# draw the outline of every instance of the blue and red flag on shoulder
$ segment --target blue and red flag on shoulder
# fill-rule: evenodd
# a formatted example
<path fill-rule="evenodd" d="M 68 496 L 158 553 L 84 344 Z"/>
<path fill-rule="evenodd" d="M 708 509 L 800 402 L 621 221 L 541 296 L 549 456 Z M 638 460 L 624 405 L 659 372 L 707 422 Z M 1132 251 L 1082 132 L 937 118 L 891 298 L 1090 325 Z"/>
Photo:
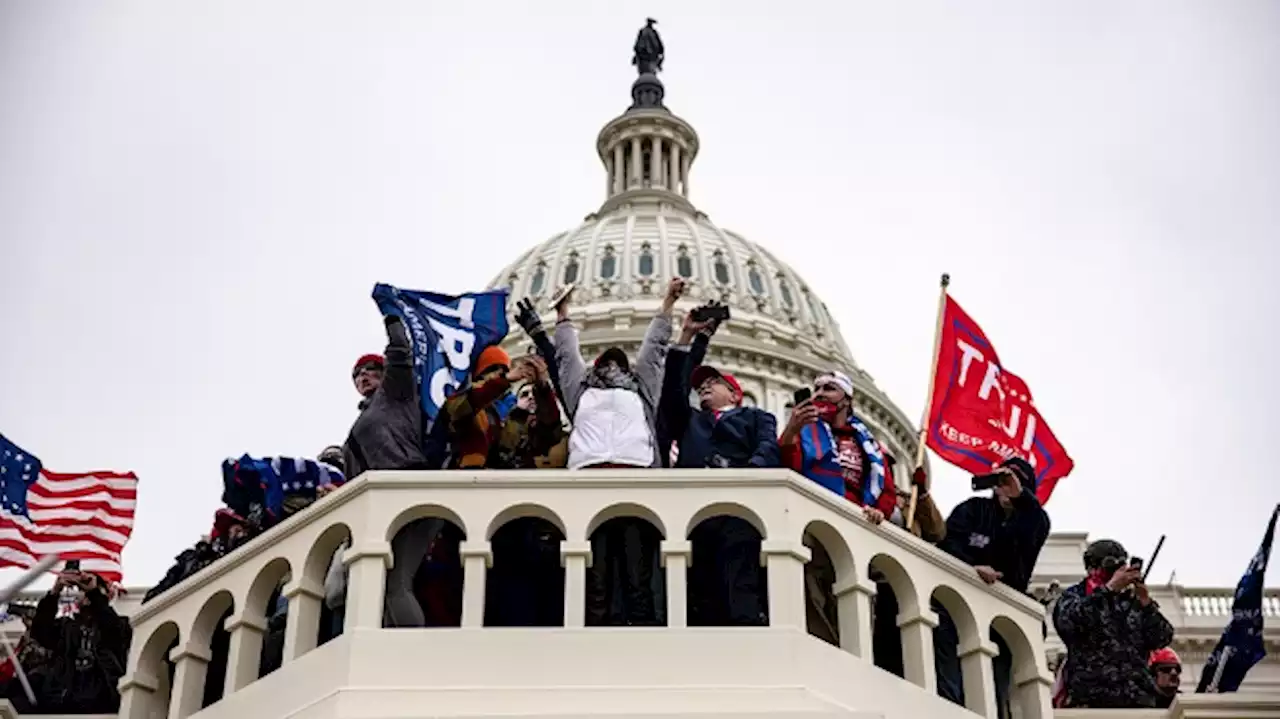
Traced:
<path fill-rule="evenodd" d="M 1249 670 L 1266 656 L 1263 639 L 1263 616 L 1262 607 L 1264 580 L 1280 508 L 1279 504 L 1273 511 L 1263 540 L 1237 587 L 1232 608 L 1232 617 L 1219 642 L 1205 663 L 1196 693 L 1223 693 L 1237 691 Z"/>
<path fill-rule="evenodd" d="M 384 316 L 396 316 L 402 320 L 411 339 L 414 365 L 420 393 L 422 409 L 428 418 L 433 421 L 448 396 L 468 383 L 473 363 L 484 348 L 501 342 L 509 330 L 506 309 L 508 293 L 505 289 L 451 296 L 432 292 L 401 289 L 385 284 L 376 284 L 372 296 Z"/>

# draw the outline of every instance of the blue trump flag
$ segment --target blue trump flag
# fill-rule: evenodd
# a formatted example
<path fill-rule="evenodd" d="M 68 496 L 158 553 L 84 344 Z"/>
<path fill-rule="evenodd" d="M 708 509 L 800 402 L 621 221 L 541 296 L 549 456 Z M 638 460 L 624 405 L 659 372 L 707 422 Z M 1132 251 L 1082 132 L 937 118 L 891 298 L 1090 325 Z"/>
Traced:
<path fill-rule="evenodd" d="M 499 290 L 453 296 L 421 291 L 399 289 L 386 284 L 376 284 L 372 296 L 384 316 L 397 316 L 403 321 L 412 341 L 413 358 L 423 409 L 428 418 L 433 420 L 449 395 L 467 383 L 474 362 L 482 350 L 501 341 L 509 330 L 506 314 L 507 290 Z"/>
<path fill-rule="evenodd" d="M 253 503 L 260 503 L 271 518 L 277 519 L 283 515 L 284 500 L 288 496 L 300 496 L 310 499 L 316 499 L 318 488 L 325 485 L 340 486 L 346 482 L 343 473 L 331 466 L 315 460 L 285 457 L 254 458 L 246 454 L 238 459 L 228 458 L 222 465 L 224 486 L 223 501 L 227 507 L 241 516 L 249 516 Z"/>
<path fill-rule="evenodd" d="M 1238 585 L 1234 598 L 1232 617 L 1219 642 L 1205 664 L 1196 693 L 1211 692 L 1223 693 L 1237 691 L 1248 671 L 1266 655 L 1263 643 L 1263 622 L 1262 605 L 1264 578 L 1268 562 L 1280 507 L 1276 506 L 1272 515 L 1262 543 Z"/>

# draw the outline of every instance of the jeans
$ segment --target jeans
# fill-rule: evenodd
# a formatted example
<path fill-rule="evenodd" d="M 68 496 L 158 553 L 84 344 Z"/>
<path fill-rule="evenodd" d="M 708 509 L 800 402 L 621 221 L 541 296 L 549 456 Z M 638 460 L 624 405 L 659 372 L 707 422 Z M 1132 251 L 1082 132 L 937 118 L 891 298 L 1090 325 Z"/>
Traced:
<path fill-rule="evenodd" d="M 401 529 L 392 540 L 393 566 L 387 573 L 383 624 L 387 627 L 423 627 L 426 623 L 425 614 L 413 590 L 414 576 L 421 567 L 435 538 L 440 534 L 445 520 L 426 518 L 413 521 Z"/>
<path fill-rule="evenodd" d="M 660 538 L 656 530 L 646 521 L 628 516 L 607 521 L 591 537 L 593 562 L 587 573 L 586 624 L 590 626 L 657 625 L 659 621 L 658 603 L 665 600 L 665 592 L 654 591 L 658 583 L 654 571 Z"/>

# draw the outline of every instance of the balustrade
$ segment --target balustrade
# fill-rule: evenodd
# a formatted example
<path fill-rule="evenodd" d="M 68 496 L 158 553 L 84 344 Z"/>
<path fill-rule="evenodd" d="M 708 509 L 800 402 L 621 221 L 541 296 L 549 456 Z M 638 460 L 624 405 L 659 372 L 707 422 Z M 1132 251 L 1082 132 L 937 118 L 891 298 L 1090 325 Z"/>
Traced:
<path fill-rule="evenodd" d="M 994 628 L 1012 651 L 1014 700 L 1023 719 L 1047 719 L 1052 713 L 1042 631 L 1043 610 L 1038 603 L 1001 585 L 989 587 L 969 567 L 893 526 L 868 524 L 859 508 L 787 470 L 617 470 L 602 471 L 452 472 L 370 472 L 140 608 L 133 616 L 134 636 L 127 673 L 121 683 L 121 717 L 183 719 L 201 708 L 212 636 L 220 624 L 230 635 L 223 697 L 230 697 L 258 680 L 270 596 L 281 584 L 288 607 L 283 656 L 285 668 L 316 649 L 325 574 L 336 550 L 347 541 L 342 560 L 348 571 L 345 631 L 415 631 L 382 628 L 386 575 L 393 562 L 391 540 L 409 522 L 428 517 L 446 520 L 461 530 L 462 606 L 459 632 L 502 632 L 483 627 L 487 571 L 495 561 L 489 541 L 505 523 L 524 516 L 545 519 L 564 537 L 559 550 L 564 573 L 564 627 L 584 627 L 586 575 L 592 556 L 590 537 L 598 526 L 618 516 L 643 518 L 661 534 L 660 559 L 666 579 L 666 631 L 689 631 L 687 574 L 694 557 L 691 531 L 707 518 L 729 515 L 749 522 L 761 535 L 761 560 L 767 569 L 769 627 L 750 631 L 804 633 L 806 625 L 805 566 L 813 552 L 804 542 L 819 541 L 833 565 L 839 648 L 863 661 L 872 662 L 872 608 L 877 586 L 869 570 L 874 567 L 897 595 L 905 679 L 932 693 L 935 685 L 931 629 L 939 622 L 930 600 L 944 605 L 957 626 L 968 707 L 983 716 L 996 716 L 990 658 L 999 651 L 988 635 Z"/>

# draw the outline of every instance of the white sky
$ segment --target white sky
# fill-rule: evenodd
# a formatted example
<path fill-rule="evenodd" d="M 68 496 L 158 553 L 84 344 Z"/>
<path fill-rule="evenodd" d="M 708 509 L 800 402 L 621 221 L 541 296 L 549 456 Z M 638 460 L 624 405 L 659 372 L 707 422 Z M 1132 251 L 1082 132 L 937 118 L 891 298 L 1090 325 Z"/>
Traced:
<path fill-rule="evenodd" d="M 33 0 L 0 3 L 0 428 L 57 471 L 132 468 L 141 478 L 137 527 L 125 557 L 127 584 L 152 583 L 208 527 L 220 493 L 219 461 L 240 453 L 310 455 L 344 438 L 357 409 L 348 369 L 357 355 L 382 348 L 382 325 L 369 294 L 375 281 L 444 292 L 477 289 L 525 248 L 576 224 L 604 198 L 594 135 L 629 104 L 630 46 L 646 14 L 657 18 L 667 49 L 667 105 L 697 126 L 704 146 L 692 172 L 691 199 L 719 225 L 744 233 L 795 267 L 831 308 L 859 362 L 912 418 L 923 408 L 938 273 L 952 272 L 954 295 L 983 326 L 1009 368 L 1030 382 L 1040 408 L 1077 463 L 1048 506 L 1055 528 L 1115 537 L 1145 557 L 1162 531 L 1170 535 L 1153 576 L 1194 585 L 1233 585 L 1249 561 L 1279 494 L 1267 457 L 1280 430 L 1275 414 L 1280 193 L 1280 5 L 1270 2 L 800 3 L 730 2 L 168 2 L 59 3 Z M 948 507 L 969 494 L 964 474 L 942 469 L 936 492 Z"/>

